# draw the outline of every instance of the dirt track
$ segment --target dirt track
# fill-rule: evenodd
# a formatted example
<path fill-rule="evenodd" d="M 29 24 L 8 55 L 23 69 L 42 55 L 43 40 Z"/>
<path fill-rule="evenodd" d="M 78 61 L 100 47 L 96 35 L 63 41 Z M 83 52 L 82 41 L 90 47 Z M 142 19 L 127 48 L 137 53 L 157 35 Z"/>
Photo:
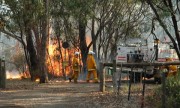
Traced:
<path fill-rule="evenodd" d="M 103 94 L 99 92 L 99 84 L 95 83 L 89 83 L 81 82 L 77 84 L 66 82 L 54 81 L 47 84 L 35 84 L 31 82 L 27 81 L 10 81 L 10 84 L 8 81 L 8 85 L 6 90 L 0 90 L 0 108 L 120 108 L 118 107 L 125 108 L 133 108 L 140 107 L 139 104 L 139 93 L 133 94 L 130 101 L 127 101 L 127 93 L 124 95 L 120 96 L 114 95 L 110 95 L 109 93 Z"/>
<path fill-rule="evenodd" d="M 15 83 L 13 84 L 5 90 L 1 90 L 0 95 L 0 107 L 5 108 L 11 108 L 9 107 L 16 108 L 73 108 L 80 107 L 82 106 L 82 102 L 86 102 L 83 100 L 86 99 L 87 96 L 91 95 L 92 92 L 97 92 L 99 88 L 98 89 L 98 84 L 90 83 L 89 84 L 82 82 L 78 84 L 71 83 L 65 82 L 51 82 L 47 84 L 34 85 L 31 85 L 35 87 L 30 87 L 31 84 L 27 85 L 25 83 L 20 85 L 18 84 L 14 87 L 12 87 Z M 17 82 L 21 83 L 20 81 Z"/>

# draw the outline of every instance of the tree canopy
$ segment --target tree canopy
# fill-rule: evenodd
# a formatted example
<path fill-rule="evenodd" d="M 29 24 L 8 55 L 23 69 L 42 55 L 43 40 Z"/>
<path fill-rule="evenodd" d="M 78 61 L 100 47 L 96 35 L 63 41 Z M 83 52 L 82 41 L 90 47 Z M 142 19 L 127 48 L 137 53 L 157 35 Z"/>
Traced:
<path fill-rule="evenodd" d="M 38 77 L 46 76 L 47 72 L 45 72 L 46 68 L 46 60 L 48 42 L 52 38 L 56 38 L 58 42 L 58 46 L 57 50 L 60 52 L 59 61 L 64 61 L 62 49 L 62 43 L 67 41 L 70 46 L 70 48 L 74 48 L 81 51 L 83 66 L 86 67 L 86 60 L 89 49 L 95 52 L 96 61 L 103 60 L 111 60 L 115 57 L 118 43 L 119 45 L 121 40 L 125 41 L 128 38 L 136 37 L 140 37 L 142 33 L 142 28 L 146 25 L 147 27 L 146 21 L 148 13 L 154 12 L 154 16 L 150 21 L 158 21 L 171 40 L 176 50 L 179 57 L 180 57 L 179 44 L 180 46 L 179 27 L 178 29 L 179 8 L 178 1 L 172 0 L 147 0 L 143 1 L 137 0 L 86 0 L 88 1 L 80 0 L 13 0 L 0 0 L 0 20 L 5 22 L 5 28 L 0 30 L 7 36 L 11 37 L 17 40 L 22 44 L 27 62 L 28 65 L 31 72 L 31 76 L 40 76 Z M 174 33 L 170 32 L 168 28 L 170 25 L 173 29 Z M 87 44 L 87 40 L 88 36 L 90 40 L 89 44 Z M 146 2 L 149 5 L 145 5 Z M 50 29 L 53 31 L 50 33 Z M 171 21 L 170 23 L 167 21 Z"/>

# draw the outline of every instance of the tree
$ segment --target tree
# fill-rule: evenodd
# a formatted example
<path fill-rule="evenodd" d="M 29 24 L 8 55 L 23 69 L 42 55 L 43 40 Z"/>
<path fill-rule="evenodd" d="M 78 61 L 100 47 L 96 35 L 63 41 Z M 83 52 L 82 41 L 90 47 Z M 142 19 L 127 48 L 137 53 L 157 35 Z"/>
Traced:
<path fill-rule="evenodd" d="M 86 60 L 89 49 L 93 44 L 93 49 L 96 54 L 96 58 L 97 58 L 103 55 L 103 58 L 107 59 L 108 55 L 115 56 L 116 52 L 116 46 L 120 39 L 124 39 L 134 34 L 138 35 L 139 23 L 143 18 L 142 15 L 145 9 L 141 6 L 137 7 L 138 0 L 133 1 L 129 0 L 121 0 L 123 1 L 115 0 L 92 0 L 88 1 L 78 0 L 54 0 L 50 2 L 50 4 L 48 7 L 48 1 L 36 0 L 38 1 L 32 0 L 28 1 L 22 0 L 23 1 L 11 0 L 0 0 L 5 1 L 4 3 L 8 8 L 2 14 L 2 18 L 7 24 L 6 29 L 1 31 L 5 33 L 21 42 L 24 47 L 27 61 L 30 68 L 31 75 L 33 80 L 37 74 L 39 77 L 45 77 L 45 68 L 46 50 L 46 44 L 48 32 L 49 14 L 50 13 L 52 21 L 54 32 L 58 41 L 59 48 L 58 49 L 60 53 L 61 57 L 59 60 L 64 60 L 61 53 L 61 42 L 67 41 L 76 48 L 81 50 L 82 60 L 84 68 L 86 70 Z M 87 30 L 90 30 L 92 40 L 88 46 L 86 40 Z M 140 10 L 139 13 L 135 11 Z M 11 19 L 9 20 L 5 18 Z"/>
<path fill-rule="evenodd" d="M 105 60 L 110 60 L 114 59 L 115 56 L 117 51 L 116 50 L 117 44 L 119 44 L 119 40 L 124 40 L 127 38 L 140 36 L 140 27 L 144 18 L 144 14 L 147 10 L 144 6 L 143 8 L 140 2 L 136 0 L 131 2 L 126 0 L 121 1 L 115 0 L 107 0 L 105 1 L 101 1 L 97 2 L 93 9 L 94 9 L 94 15 L 92 19 L 91 34 L 92 38 L 93 50 L 98 53 L 97 54 L 98 58 L 101 59 L 103 58 Z M 108 56 L 109 54 L 111 58 L 107 58 Z"/>
<path fill-rule="evenodd" d="M 76 39 L 74 37 L 76 37 L 76 33 L 78 33 L 78 37 L 77 39 L 79 39 L 79 44 L 74 44 L 77 45 L 76 48 L 80 47 L 82 57 L 82 61 L 85 68 L 86 66 L 86 60 L 89 48 L 86 43 L 86 31 L 88 20 L 89 18 L 90 20 L 91 12 L 91 5 L 92 7 L 93 0 L 91 1 L 76 0 L 77 1 L 65 0 L 67 1 L 61 0 L 57 0 L 56 3 L 57 4 L 58 4 L 55 9 L 57 13 L 61 13 L 61 15 L 60 17 L 64 23 L 62 24 L 66 24 L 64 27 L 65 28 L 61 34 L 61 35 L 64 34 L 67 36 L 69 36 L 66 31 L 73 27 L 74 27 L 75 31 L 78 31 L 74 34 L 72 39 Z M 71 27 L 67 26 L 68 23 Z M 54 11 L 55 15 L 57 15 Z M 73 29 L 69 30 L 72 31 L 72 30 Z M 69 33 L 74 33 L 72 32 L 71 32 Z"/>
<path fill-rule="evenodd" d="M 154 18 L 158 23 L 159 21 L 159 24 L 163 29 L 167 35 L 170 39 L 173 44 L 174 47 L 177 53 L 178 57 L 179 59 L 180 57 L 180 41 L 179 28 L 178 24 L 179 20 L 178 21 L 180 12 L 179 7 L 179 1 L 177 0 L 157 0 L 159 1 L 155 0 L 145 0 L 145 1 L 150 7 L 154 14 Z"/>
<path fill-rule="evenodd" d="M 1 13 L 1 19 L 3 19 L 6 23 L 6 28 L 2 30 L 1 31 L 9 36 L 14 38 L 21 42 L 24 48 L 27 62 L 28 64 L 31 76 L 31 79 L 34 80 L 36 76 L 41 77 L 41 78 L 40 82 L 45 82 L 45 79 L 47 79 L 47 75 L 45 70 L 46 46 L 46 42 L 48 35 L 48 18 L 49 20 L 48 13 L 48 0 L 43 0 L 45 1 L 40 0 L 36 1 L 33 0 L 29 1 L 24 0 L 20 1 L 14 0 L 1 0 L 4 4 L 6 8 Z"/>
<path fill-rule="evenodd" d="M 65 79 L 66 77 L 66 75 L 64 69 L 63 62 L 65 61 L 65 57 L 62 53 L 63 49 L 61 45 L 65 42 L 67 42 L 69 44 L 69 48 L 67 50 L 71 49 L 75 49 L 77 52 L 79 49 L 79 41 L 77 25 L 76 21 L 72 16 L 70 9 L 69 10 L 68 5 L 70 4 L 66 3 L 67 1 L 54 0 L 51 5 L 53 8 L 51 9 L 51 13 L 53 21 L 53 26 L 54 36 L 56 39 L 58 43 L 58 47 L 57 49 L 60 55 L 59 57 L 59 61 L 62 65 L 62 72 Z M 71 60 L 71 56 L 69 56 L 69 60 Z M 59 69 L 60 68 L 60 64 L 59 65 Z"/>
<path fill-rule="evenodd" d="M 104 58 L 107 58 L 109 49 L 112 51 L 111 55 L 116 53 L 116 50 L 112 47 L 116 47 L 116 46 L 120 39 L 125 39 L 125 37 L 127 37 L 134 36 L 134 35 L 131 34 L 136 34 L 135 36 L 140 36 L 139 35 L 138 32 L 140 23 L 144 17 L 143 16 L 143 12 L 145 12 L 145 8 L 142 8 L 142 6 L 137 7 L 137 6 L 139 2 L 138 1 L 132 2 L 130 2 L 126 0 L 120 2 L 119 0 L 101 0 L 97 1 L 97 0 L 86 1 L 86 2 L 81 0 L 73 1 L 66 0 L 66 1 L 60 0 L 54 1 L 54 6 L 55 6 L 52 12 L 52 13 L 58 21 L 56 24 L 60 23 L 61 25 L 61 29 L 56 29 L 60 31 L 58 35 L 62 35 L 61 36 L 65 34 L 65 37 L 70 36 L 66 31 L 71 32 L 69 33 L 74 33 L 71 38 L 68 39 L 76 40 L 75 38 L 77 34 L 75 33 L 79 33 L 79 37 L 76 39 L 79 39 L 79 44 L 73 44 L 76 46 L 80 48 L 82 55 L 82 60 L 84 65 L 86 64 L 86 60 L 87 54 L 91 46 L 93 45 L 93 49 L 96 54 L 97 54 L 95 57 L 100 59 L 100 49 L 102 52 L 102 47 L 104 48 L 103 52 L 104 56 Z M 92 40 L 88 46 L 86 42 L 86 37 L 88 29 L 91 33 Z M 137 13 L 138 9 L 140 12 Z M 64 28 L 66 29 L 62 29 L 62 27 Z M 99 46 L 97 45 L 99 42 Z"/>

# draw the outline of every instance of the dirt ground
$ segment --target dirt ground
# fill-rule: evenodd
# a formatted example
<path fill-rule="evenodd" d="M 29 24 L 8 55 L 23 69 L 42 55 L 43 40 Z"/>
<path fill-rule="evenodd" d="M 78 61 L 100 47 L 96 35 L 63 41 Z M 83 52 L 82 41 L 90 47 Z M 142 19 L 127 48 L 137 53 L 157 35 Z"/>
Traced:
<path fill-rule="evenodd" d="M 77 84 L 75 84 L 72 82 L 55 80 L 48 82 L 50 83 L 43 84 L 33 83 L 26 79 L 27 80 L 8 80 L 7 83 L 7 88 L 5 89 L 0 89 L 0 108 L 137 108 L 141 107 L 142 101 L 142 84 L 135 85 L 135 87 L 131 93 L 131 96 L 128 102 L 128 88 L 127 83 L 123 83 L 120 90 L 120 94 L 118 96 L 117 93 L 112 93 L 112 91 L 111 82 L 107 83 L 107 87 L 106 88 L 107 92 L 103 93 L 99 92 L 99 83 L 87 83 L 82 81 Z M 145 102 L 145 107 L 143 108 L 148 108 L 148 104 L 147 106 Z M 147 86 L 147 90 L 152 87 Z"/>

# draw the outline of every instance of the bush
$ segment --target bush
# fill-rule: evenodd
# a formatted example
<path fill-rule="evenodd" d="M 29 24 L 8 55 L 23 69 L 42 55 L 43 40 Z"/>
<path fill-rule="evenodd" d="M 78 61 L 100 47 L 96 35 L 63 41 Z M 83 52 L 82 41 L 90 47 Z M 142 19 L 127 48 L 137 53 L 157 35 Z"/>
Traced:
<path fill-rule="evenodd" d="M 178 108 L 180 105 L 180 74 L 176 74 L 178 75 L 174 77 L 168 77 L 166 83 L 166 104 L 167 108 Z"/>
<path fill-rule="evenodd" d="M 165 102 L 166 105 L 164 105 L 168 108 L 179 108 L 180 104 L 180 74 L 177 74 L 177 76 L 173 76 L 169 77 L 166 78 L 166 89 L 165 100 L 166 104 Z M 147 103 L 148 104 L 152 106 L 154 107 L 152 108 L 161 108 L 162 106 L 161 107 L 162 103 L 162 85 L 158 86 L 156 86 L 158 87 L 149 92 L 149 95 L 146 95 Z"/>

